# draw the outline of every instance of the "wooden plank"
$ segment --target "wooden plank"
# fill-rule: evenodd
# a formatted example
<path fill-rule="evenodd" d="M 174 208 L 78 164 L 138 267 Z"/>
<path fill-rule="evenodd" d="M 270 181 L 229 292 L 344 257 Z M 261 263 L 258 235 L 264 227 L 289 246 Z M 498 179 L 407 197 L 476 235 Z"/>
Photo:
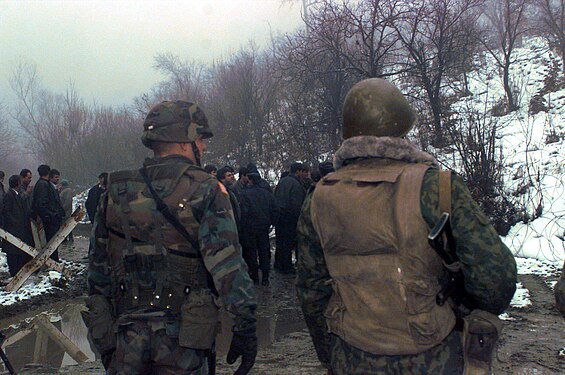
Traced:
<path fill-rule="evenodd" d="M 6 338 L 2 344 L 1 348 L 4 349 L 9 346 L 19 341 L 34 331 L 34 329 L 25 329 L 18 331 Z"/>
<path fill-rule="evenodd" d="M 26 263 L 18 273 L 11 280 L 6 287 L 6 291 L 11 292 L 18 290 L 29 277 L 30 276 L 41 267 L 69 234 L 78 224 L 84 216 L 84 212 L 78 207 L 61 227 L 59 230 L 35 258 Z"/>
<path fill-rule="evenodd" d="M 48 342 L 49 337 L 47 335 L 41 328 L 36 331 L 36 338 L 34 347 L 33 360 L 34 363 L 43 363 L 46 358 Z"/>
<path fill-rule="evenodd" d="M 72 359 L 79 363 L 85 362 L 89 360 L 88 356 L 82 352 L 78 346 L 74 343 L 50 322 L 46 315 L 38 315 L 34 320 L 34 322 L 39 329 L 39 331 L 43 331 L 66 352 L 70 355 Z"/>
<path fill-rule="evenodd" d="M 37 249 L 27 244 L 21 240 L 10 233 L 0 228 L 0 238 L 4 239 L 31 256 L 35 257 L 40 253 Z M 44 263 L 49 267 L 61 273 L 68 279 L 73 275 L 70 270 L 64 268 L 63 264 L 57 262 L 49 258 Z"/>

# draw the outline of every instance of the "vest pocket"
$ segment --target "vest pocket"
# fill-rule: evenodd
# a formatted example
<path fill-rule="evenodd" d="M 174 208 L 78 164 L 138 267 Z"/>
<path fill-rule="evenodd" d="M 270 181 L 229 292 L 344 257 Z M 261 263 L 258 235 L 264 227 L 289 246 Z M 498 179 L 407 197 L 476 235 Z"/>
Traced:
<path fill-rule="evenodd" d="M 430 281 L 420 279 L 422 280 L 413 281 L 406 284 L 406 305 L 407 313 L 411 315 L 419 314 L 431 311 L 436 306 L 435 298 L 440 289 L 439 284 L 435 284 Z"/>
<path fill-rule="evenodd" d="M 439 289 L 430 281 L 426 280 L 417 280 L 407 285 L 406 290 L 407 296 L 406 305 L 408 316 L 408 323 L 410 335 L 416 344 L 421 345 L 429 345 L 437 343 L 440 335 L 440 328 L 434 309 L 436 306 L 435 297 Z"/>
<path fill-rule="evenodd" d="M 437 344 L 440 339 L 440 328 L 438 323 L 433 314 L 424 314 L 410 318 L 408 323 L 410 335 L 413 339 L 416 344 L 425 346 L 433 344 Z"/>
<path fill-rule="evenodd" d="M 343 321 L 346 308 L 341 297 L 337 283 L 332 279 L 330 282 L 333 292 L 328 303 L 328 305 L 324 313 L 324 316 L 326 319 L 329 332 L 332 332 L 339 335 L 343 332 Z"/>
<path fill-rule="evenodd" d="M 181 307 L 181 322 L 179 330 L 179 345 L 187 348 L 204 350 L 211 348 L 220 327 L 219 318 L 219 311 L 214 301 L 213 295 L 208 290 L 197 292 L 191 292 Z"/>

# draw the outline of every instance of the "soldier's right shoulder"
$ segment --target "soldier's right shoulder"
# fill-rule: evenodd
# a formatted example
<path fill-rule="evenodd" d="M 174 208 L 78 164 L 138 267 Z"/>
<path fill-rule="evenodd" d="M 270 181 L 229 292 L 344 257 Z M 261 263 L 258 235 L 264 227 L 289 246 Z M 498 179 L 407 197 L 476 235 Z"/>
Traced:
<path fill-rule="evenodd" d="M 212 182 L 215 184 L 218 180 L 213 176 L 202 168 L 194 165 L 190 165 L 186 170 L 184 174 L 186 176 L 194 180 L 194 181 L 202 183 L 207 182 Z"/>

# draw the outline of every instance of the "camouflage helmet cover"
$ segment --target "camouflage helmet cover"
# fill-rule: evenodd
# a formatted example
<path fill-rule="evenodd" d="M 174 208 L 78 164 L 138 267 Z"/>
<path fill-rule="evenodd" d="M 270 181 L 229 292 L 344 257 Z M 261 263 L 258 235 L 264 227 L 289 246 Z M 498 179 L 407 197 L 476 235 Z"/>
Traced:
<path fill-rule="evenodd" d="M 164 101 L 154 106 L 147 115 L 144 124 L 144 131 L 141 139 L 143 144 L 147 147 L 151 148 L 151 143 L 155 141 L 159 142 L 180 143 L 187 143 L 194 142 L 200 135 L 204 138 L 208 138 L 213 136 L 206 117 L 203 111 L 196 104 L 186 101 L 179 100 L 175 101 Z"/>
<path fill-rule="evenodd" d="M 397 87 L 383 79 L 377 78 L 370 78 L 357 83 L 351 89 L 346 96 L 343 108 L 343 124 L 342 135 L 344 139 L 352 137 L 365 135 L 380 136 L 402 137 L 410 131 L 416 122 L 416 116 L 409 103 Z"/>

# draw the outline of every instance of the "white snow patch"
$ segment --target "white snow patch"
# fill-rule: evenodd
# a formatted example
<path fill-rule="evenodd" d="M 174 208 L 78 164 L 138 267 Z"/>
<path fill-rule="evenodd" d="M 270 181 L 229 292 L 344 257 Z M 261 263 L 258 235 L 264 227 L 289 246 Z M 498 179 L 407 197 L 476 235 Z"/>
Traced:
<path fill-rule="evenodd" d="M 514 295 L 510 304 L 511 307 L 520 308 L 528 307 L 532 304 L 530 300 L 530 295 L 528 290 L 524 288 L 522 284 L 519 281 L 516 285 L 516 291 Z"/>
<path fill-rule="evenodd" d="M 58 287 L 53 286 L 50 279 L 50 275 L 31 275 L 28 279 L 18 291 L 10 293 L 0 289 L 0 305 L 11 305 L 18 302 L 29 299 L 35 296 L 46 293 Z"/>
<path fill-rule="evenodd" d="M 8 273 L 9 271 L 9 269 L 7 263 L 7 258 L 5 253 L 0 251 L 0 273 L 4 273 L 2 272 Z"/>
<path fill-rule="evenodd" d="M 510 321 L 516 320 L 517 319 L 513 317 L 508 314 L 509 313 L 505 313 L 507 312 L 503 313 L 498 316 L 501 320 Z"/>
<path fill-rule="evenodd" d="M 546 277 L 552 276 L 556 276 L 560 270 L 561 264 L 556 262 L 552 262 L 545 260 L 540 260 L 532 258 L 527 258 L 517 257 L 515 258 L 517 265 L 518 273 L 523 275 L 530 274 L 538 275 Z"/>

